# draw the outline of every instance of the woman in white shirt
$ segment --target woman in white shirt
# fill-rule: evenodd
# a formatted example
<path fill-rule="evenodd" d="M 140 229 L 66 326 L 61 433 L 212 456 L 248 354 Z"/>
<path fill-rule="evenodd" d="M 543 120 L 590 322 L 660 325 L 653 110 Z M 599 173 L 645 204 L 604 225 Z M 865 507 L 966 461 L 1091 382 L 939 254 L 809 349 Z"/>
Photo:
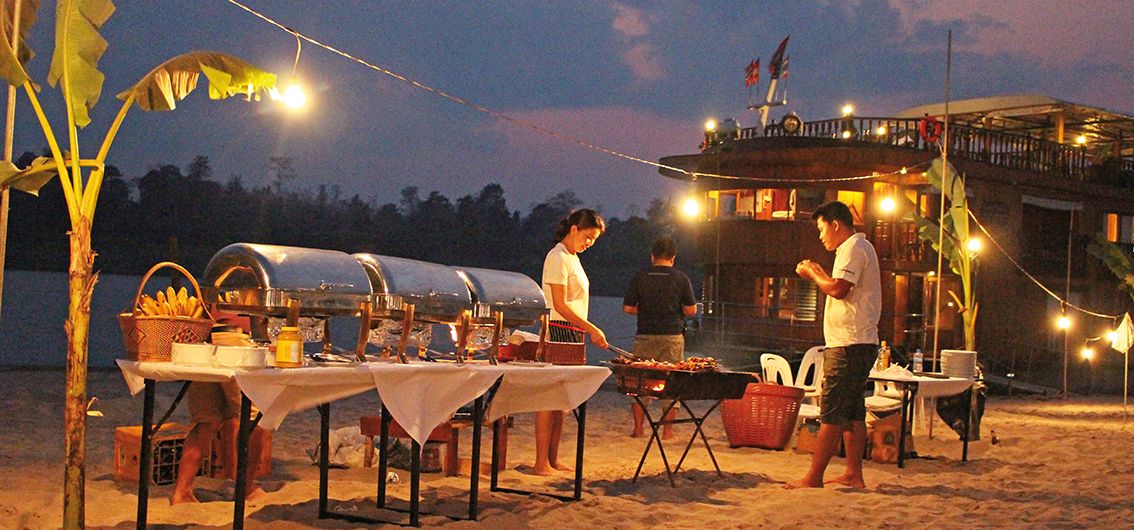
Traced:
<path fill-rule="evenodd" d="M 555 236 L 557 243 L 546 256 L 542 276 L 542 287 L 547 305 L 551 312 L 550 340 L 561 342 L 583 342 L 583 332 L 588 334 L 595 345 L 605 350 L 609 345 L 602 330 L 588 320 L 589 294 L 589 281 L 577 255 L 591 247 L 605 230 L 605 222 L 599 213 L 590 209 L 581 209 L 573 212 L 561 221 Z M 562 430 L 564 411 L 541 411 L 536 413 L 535 435 L 536 441 L 536 458 L 533 473 L 543 475 L 551 475 L 555 470 L 572 471 L 571 467 L 558 462 L 558 451 Z"/>

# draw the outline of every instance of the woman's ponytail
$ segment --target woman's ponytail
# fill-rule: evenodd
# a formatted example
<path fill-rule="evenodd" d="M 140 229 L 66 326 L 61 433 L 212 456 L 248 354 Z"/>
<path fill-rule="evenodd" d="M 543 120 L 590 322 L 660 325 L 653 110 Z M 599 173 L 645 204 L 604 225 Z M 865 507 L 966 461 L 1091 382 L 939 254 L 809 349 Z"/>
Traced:
<path fill-rule="evenodd" d="M 586 229 L 595 228 L 599 229 L 600 233 L 605 231 L 605 222 L 602 216 L 596 210 L 585 208 L 576 210 L 561 220 L 555 232 L 555 242 L 560 242 L 569 234 L 572 226 L 576 227 L 581 230 Z"/>

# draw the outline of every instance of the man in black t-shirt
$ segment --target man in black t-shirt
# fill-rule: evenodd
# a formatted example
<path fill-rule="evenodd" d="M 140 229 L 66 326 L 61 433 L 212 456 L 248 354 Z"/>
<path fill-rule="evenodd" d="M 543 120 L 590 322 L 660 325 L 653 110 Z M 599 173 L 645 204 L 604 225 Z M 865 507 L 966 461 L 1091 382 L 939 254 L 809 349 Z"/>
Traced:
<path fill-rule="evenodd" d="M 624 312 L 638 316 L 633 354 L 639 357 L 674 363 L 683 361 L 685 317 L 696 315 L 696 302 L 690 280 L 685 274 L 674 268 L 676 246 L 672 238 L 662 237 L 654 243 L 651 254 L 651 266 L 639 272 L 632 281 L 624 298 Z M 642 437 L 644 413 L 636 403 L 632 405 L 634 424 L 633 437 Z M 667 424 L 663 430 L 663 439 L 671 437 L 671 426 Z M 671 410 L 667 420 L 675 417 L 676 410 Z"/>

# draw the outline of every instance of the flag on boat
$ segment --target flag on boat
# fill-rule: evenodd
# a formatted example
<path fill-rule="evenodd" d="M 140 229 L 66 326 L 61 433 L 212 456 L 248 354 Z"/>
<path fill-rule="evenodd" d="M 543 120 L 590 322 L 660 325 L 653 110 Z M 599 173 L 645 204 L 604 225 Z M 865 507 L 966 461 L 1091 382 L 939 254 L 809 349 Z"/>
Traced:
<path fill-rule="evenodd" d="M 745 86 L 748 87 L 758 84 L 760 72 L 760 61 L 759 58 L 751 62 L 745 69 Z"/>
<path fill-rule="evenodd" d="M 784 54 L 786 46 L 790 37 L 790 34 L 781 42 L 771 59 L 768 66 L 771 79 L 778 79 L 783 71 L 784 69 Z"/>

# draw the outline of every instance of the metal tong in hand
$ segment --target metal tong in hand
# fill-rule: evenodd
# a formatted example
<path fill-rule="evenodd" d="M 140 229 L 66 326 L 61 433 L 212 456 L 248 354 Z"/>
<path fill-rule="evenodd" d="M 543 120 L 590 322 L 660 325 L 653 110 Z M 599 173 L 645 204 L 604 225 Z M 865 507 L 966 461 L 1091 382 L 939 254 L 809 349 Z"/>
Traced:
<path fill-rule="evenodd" d="M 632 361 L 637 361 L 641 359 L 630 352 L 620 348 L 613 345 L 609 345 L 608 349 L 614 352 L 620 356 Z"/>

